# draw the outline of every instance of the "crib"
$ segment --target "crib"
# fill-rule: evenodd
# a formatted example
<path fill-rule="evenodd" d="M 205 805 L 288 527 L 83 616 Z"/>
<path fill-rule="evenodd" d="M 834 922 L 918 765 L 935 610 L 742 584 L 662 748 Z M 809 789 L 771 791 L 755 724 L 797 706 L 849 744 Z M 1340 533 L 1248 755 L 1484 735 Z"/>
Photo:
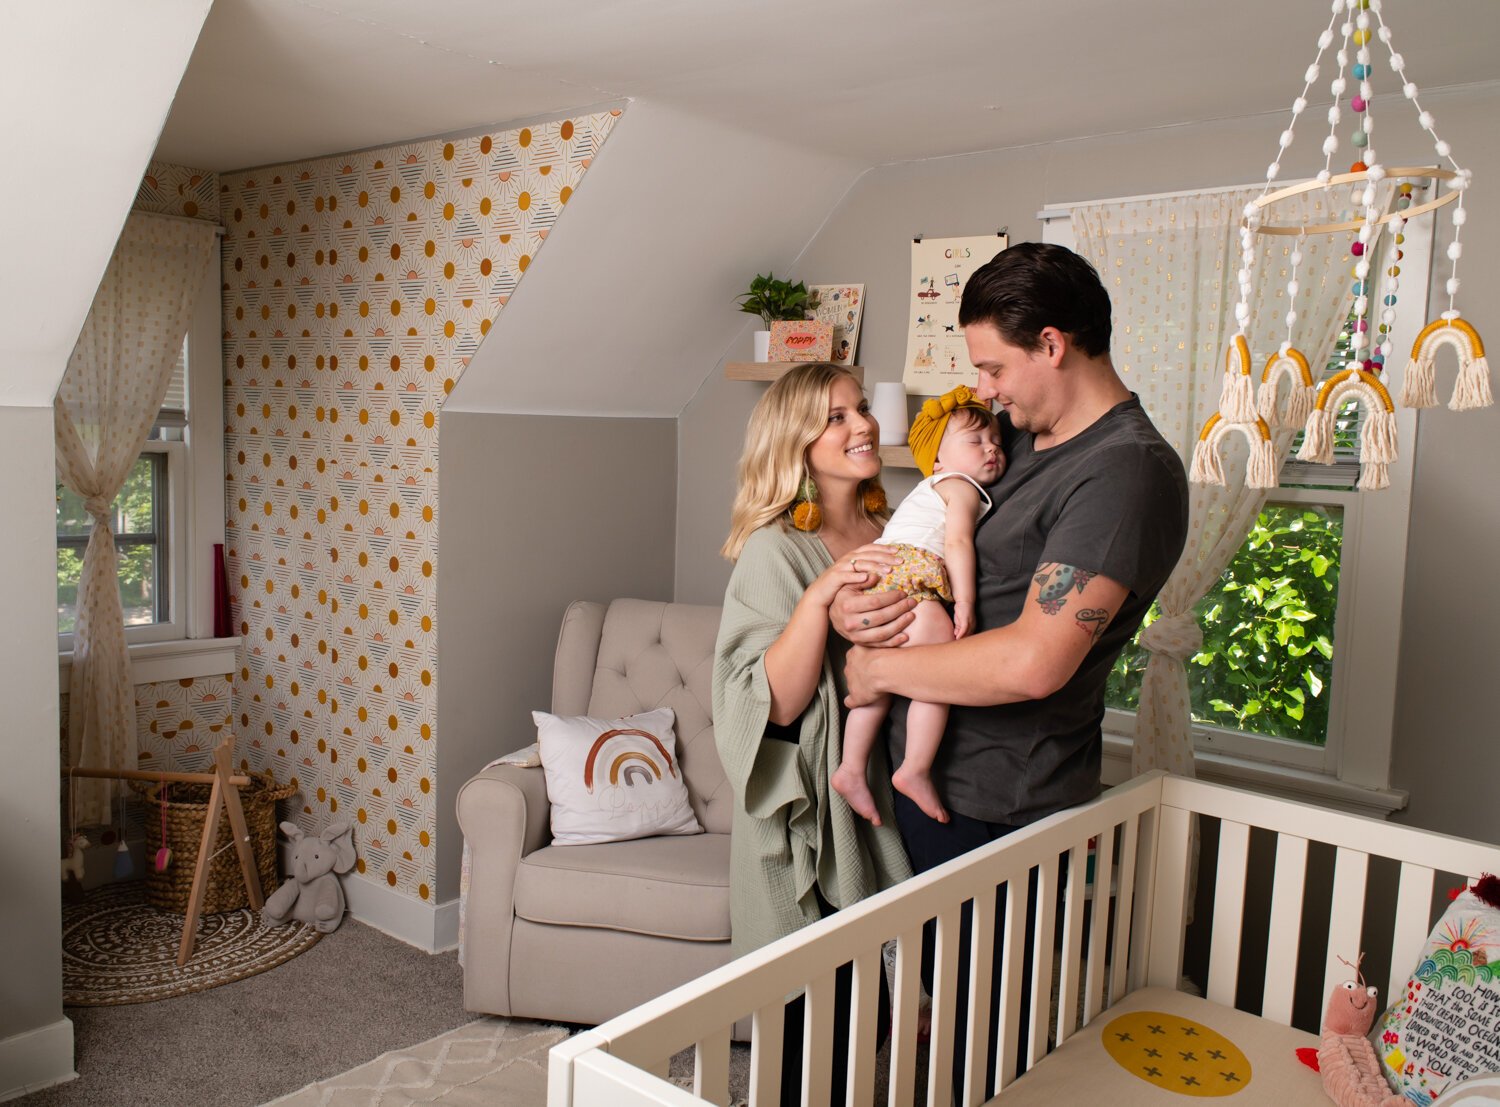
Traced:
<path fill-rule="evenodd" d="M 1082 1030 L 1146 997 L 1154 1010 L 1182 1001 L 1185 1023 L 1204 1011 L 1269 1036 L 1255 1065 L 1258 1094 L 1233 1098 L 1254 1103 L 1326 1103 L 1317 1075 L 1295 1063 L 1292 1046 L 1315 1043 L 1316 1022 L 1329 989 L 1352 974 L 1343 962 L 1363 950 L 1390 971 L 1376 980 L 1383 999 L 1403 988 L 1449 888 L 1485 872 L 1500 872 L 1500 848 L 1155 772 L 1110 790 L 1090 804 L 1059 813 L 756 951 L 554 1048 L 549 1059 L 548 1107 L 728 1104 L 731 1038 L 749 1028 L 749 1107 L 778 1105 L 785 1002 L 805 993 L 803 1105 L 829 1102 L 836 968 L 851 962 L 848 1104 L 870 1104 L 875 1094 L 878 981 L 886 942 L 896 943 L 886 1077 L 891 1107 L 917 1102 L 922 926 L 935 919 L 936 937 L 924 1102 L 948 1105 L 957 1071 L 962 1074 L 963 1104 L 1130 1102 L 1135 1078 L 1120 1072 L 1118 1089 L 1089 1076 L 1089 1053 L 1105 1034 Z M 967 1019 L 957 1018 L 960 919 L 971 910 Z M 1203 996 L 1189 996 L 1183 972 L 1191 921 Z M 665 1079 L 671 1057 L 692 1048 L 692 1090 Z M 1301 1030 L 1292 1027 L 1294 1007 L 1315 1012 Z M 1198 868 L 1199 847 L 1217 864 Z M 1304 930 L 1304 907 L 1317 924 Z"/>

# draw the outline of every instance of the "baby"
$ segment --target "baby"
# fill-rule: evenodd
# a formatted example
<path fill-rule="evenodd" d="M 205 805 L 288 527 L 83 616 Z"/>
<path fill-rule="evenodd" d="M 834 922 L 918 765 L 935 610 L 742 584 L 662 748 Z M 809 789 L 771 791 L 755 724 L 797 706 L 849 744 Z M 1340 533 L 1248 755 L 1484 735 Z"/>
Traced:
<path fill-rule="evenodd" d="M 983 488 L 998 480 L 1004 468 L 997 418 L 968 386 L 960 386 L 939 398 L 926 401 L 912 424 L 908 439 L 917 465 L 926 478 L 897 507 L 878 542 L 895 548 L 903 559 L 868 591 L 901 590 L 920 601 L 951 601 L 954 607 L 952 619 L 941 602 L 918 602 L 908 633 L 908 645 L 935 644 L 964 637 L 974 629 L 976 585 L 975 528 L 992 503 Z M 931 771 L 947 720 L 950 705 L 912 701 L 907 712 L 905 758 L 892 775 L 892 785 L 938 822 L 950 821 L 931 779 Z M 858 814 L 880 824 L 867 779 L 868 757 L 891 705 L 889 695 L 850 711 L 845 728 L 841 763 L 830 782 Z"/>

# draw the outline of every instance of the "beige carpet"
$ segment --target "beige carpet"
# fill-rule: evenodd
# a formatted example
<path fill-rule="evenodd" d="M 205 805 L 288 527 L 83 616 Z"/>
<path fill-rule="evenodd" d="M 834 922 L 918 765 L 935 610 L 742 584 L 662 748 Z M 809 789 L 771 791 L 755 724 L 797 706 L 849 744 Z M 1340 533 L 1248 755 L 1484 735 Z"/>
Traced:
<path fill-rule="evenodd" d="M 292 1107 L 401 1107 L 408 1104 L 443 1104 L 452 1107 L 541 1107 L 545 1104 L 548 1050 L 569 1036 L 568 1030 L 540 1023 L 500 1018 L 483 1018 L 414 1046 L 390 1052 L 338 1076 L 312 1084 L 270 1103 Z"/>

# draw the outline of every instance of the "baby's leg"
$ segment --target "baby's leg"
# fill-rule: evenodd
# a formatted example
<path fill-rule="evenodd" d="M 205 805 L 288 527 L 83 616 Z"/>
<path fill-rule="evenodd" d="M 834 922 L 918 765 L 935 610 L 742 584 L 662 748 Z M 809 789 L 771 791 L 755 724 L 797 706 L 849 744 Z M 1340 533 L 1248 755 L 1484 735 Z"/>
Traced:
<path fill-rule="evenodd" d="M 831 776 L 830 784 L 849 804 L 854 811 L 878 827 L 881 823 L 867 777 L 869 757 L 889 709 L 891 701 L 890 696 L 882 696 L 872 703 L 851 709 L 846 720 L 840 764 Z"/>
<path fill-rule="evenodd" d="M 941 742 L 949 711 L 949 705 L 912 701 L 907 711 L 905 751 L 902 763 L 893 773 L 892 782 L 895 789 L 910 798 L 931 818 L 943 824 L 950 820 L 942 804 L 931 778 L 931 769 Z M 938 644 L 953 641 L 953 624 L 942 604 L 934 600 L 918 603 L 913 621 L 908 631 L 910 645 Z"/>

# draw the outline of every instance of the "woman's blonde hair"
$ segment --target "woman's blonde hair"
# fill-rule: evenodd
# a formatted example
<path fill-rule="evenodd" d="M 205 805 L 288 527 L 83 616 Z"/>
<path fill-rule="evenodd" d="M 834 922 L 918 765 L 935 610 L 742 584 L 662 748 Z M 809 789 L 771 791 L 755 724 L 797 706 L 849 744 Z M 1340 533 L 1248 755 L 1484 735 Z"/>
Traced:
<path fill-rule="evenodd" d="M 845 369 L 828 363 L 807 363 L 780 376 L 763 395 L 752 412 L 747 429 L 744 450 L 738 466 L 737 491 L 732 510 L 730 532 L 720 552 L 732 562 L 737 559 L 751 533 L 779 519 L 783 527 L 809 473 L 805 453 L 828 427 L 830 395 L 834 383 L 841 379 L 858 380 Z M 876 522 L 884 518 L 884 514 L 871 512 L 866 505 L 866 492 L 882 490 L 878 476 L 861 483 L 857 497 L 858 510 Z"/>

